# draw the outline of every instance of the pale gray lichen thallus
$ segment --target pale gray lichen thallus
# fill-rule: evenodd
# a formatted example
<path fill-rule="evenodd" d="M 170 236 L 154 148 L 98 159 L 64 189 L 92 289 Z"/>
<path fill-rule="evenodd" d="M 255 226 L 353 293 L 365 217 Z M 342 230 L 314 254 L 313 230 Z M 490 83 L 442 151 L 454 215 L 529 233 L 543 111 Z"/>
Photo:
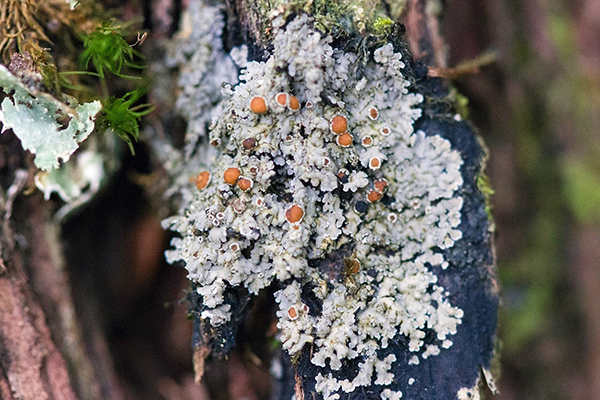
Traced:
<path fill-rule="evenodd" d="M 410 351 L 415 353 L 409 364 L 418 364 L 420 358 L 433 357 L 448 348 L 462 318 L 462 310 L 450 305 L 429 266 L 449 267 L 442 252 L 462 237 L 459 226 L 462 200 L 456 193 L 462 184 L 460 155 L 444 138 L 413 130 L 413 122 L 420 116 L 423 97 L 413 91 L 403 73 L 402 55 L 389 43 L 373 51 L 363 74 L 359 75 L 356 65 L 357 55 L 332 48 L 330 39 L 314 29 L 312 18 L 304 13 L 287 22 L 281 15 L 273 19 L 273 52 L 265 62 L 245 61 L 245 48 L 234 49 L 233 55 L 240 71 L 233 84 L 223 86 L 218 105 L 207 108 L 200 118 L 211 119 L 208 140 L 218 149 L 185 153 L 182 160 L 172 162 L 195 176 L 192 184 L 181 178 L 176 189 L 184 192 L 184 201 L 178 214 L 164 221 L 164 226 L 179 233 L 167 254 L 168 261 L 183 260 L 205 303 L 201 317 L 217 327 L 230 319 L 230 306 L 224 303 L 223 292 L 228 287 L 244 286 L 253 295 L 276 280 L 282 289 L 275 293 L 280 341 L 291 356 L 313 345 L 311 363 L 330 372 L 316 375 L 316 390 L 329 400 L 362 386 L 380 385 L 382 399 L 400 399 L 403 383 L 395 382 L 391 366 L 397 361 L 395 355 L 378 356 L 398 334 L 406 337 Z M 216 67 L 213 60 L 232 58 L 208 38 L 198 53 L 181 58 L 182 71 L 192 67 L 186 63 L 203 63 L 206 74 Z M 350 247 L 352 255 L 339 264 L 339 275 L 318 269 L 313 262 Z M 222 18 L 215 8 L 192 1 L 189 12 L 197 17 Z M 351 379 L 335 376 L 346 360 L 360 359 L 358 372 Z M 301 291 L 307 283 L 322 306 L 320 313 L 310 311 Z M 436 339 L 425 341 L 425 331 L 433 331 Z M 188 87 L 182 96 L 195 96 Z"/>

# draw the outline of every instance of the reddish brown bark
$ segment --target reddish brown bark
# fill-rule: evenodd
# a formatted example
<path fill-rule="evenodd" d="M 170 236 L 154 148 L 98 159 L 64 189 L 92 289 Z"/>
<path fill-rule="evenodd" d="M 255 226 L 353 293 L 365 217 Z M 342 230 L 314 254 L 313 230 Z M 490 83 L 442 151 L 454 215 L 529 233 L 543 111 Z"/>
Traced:
<path fill-rule="evenodd" d="M 40 192 L 32 190 L 34 168 L 30 168 L 31 156 L 20 149 L 20 141 L 8 131 L 0 137 L 0 362 L 0 399 L 77 399 L 93 400 L 101 398 L 91 362 L 87 358 L 70 293 L 70 284 L 63 266 L 58 223 L 52 220 L 52 203 L 45 200 Z"/>
<path fill-rule="evenodd" d="M 439 27 L 439 15 L 427 7 L 429 2 L 425 0 L 409 0 L 404 14 L 403 21 L 406 26 L 406 40 L 415 60 L 421 61 L 430 66 L 445 68 L 447 64 L 446 56 L 445 43 L 441 35 Z"/>
<path fill-rule="evenodd" d="M 11 249 L 4 246 L 2 257 L 7 270 L 0 278 L 0 347 L 1 373 L 0 388 L 3 398 L 17 398 L 25 400 L 63 399 L 67 400 L 76 398 L 70 382 L 65 362 L 52 339 L 50 330 L 46 322 L 45 314 L 30 288 L 25 268 L 23 253 L 19 245 Z M 48 246 L 42 237 L 33 242 L 29 242 L 30 246 Z M 14 233 L 3 229 L 1 234 L 5 239 L 13 237 Z M 44 207 L 41 203 L 42 199 L 37 196 L 37 206 Z"/>

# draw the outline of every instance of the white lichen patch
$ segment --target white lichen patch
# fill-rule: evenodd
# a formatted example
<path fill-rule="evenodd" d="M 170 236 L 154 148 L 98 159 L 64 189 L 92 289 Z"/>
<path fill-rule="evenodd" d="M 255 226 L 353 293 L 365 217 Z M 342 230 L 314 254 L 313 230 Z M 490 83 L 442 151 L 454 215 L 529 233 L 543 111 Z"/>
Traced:
<path fill-rule="evenodd" d="M 218 105 L 222 98 L 221 92 L 222 84 L 226 82 L 230 84 L 237 83 L 237 70 L 231 57 L 223 52 L 221 34 L 225 25 L 223 18 L 224 7 L 220 6 L 214 7 L 205 5 L 197 1 L 188 7 L 181 24 L 181 28 L 177 36 L 177 45 L 169 48 L 170 52 L 167 62 L 170 67 L 180 66 L 179 87 L 179 95 L 175 106 L 188 121 L 188 130 L 186 136 L 186 155 L 190 156 L 194 149 L 199 137 L 206 135 L 206 129 L 212 118 L 220 113 Z"/>
<path fill-rule="evenodd" d="M 372 52 L 365 67 L 359 71 L 356 55 L 332 48 L 330 39 L 313 28 L 311 17 L 302 14 L 287 23 L 281 15 L 273 18 L 273 53 L 263 62 L 243 60 L 246 49 L 235 49 L 233 56 L 241 70 L 238 78 L 231 56 L 223 53 L 217 28 L 222 25 L 219 9 L 191 2 L 189 12 L 197 18 L 221 20 L 207 32 L 197 20 L 188 34 L 206 48 L 182 63 L 185 75 L 196 65 L 202 66 L 193 80 L 197 87 L 183 92 L 180 102 L 188 110 L 192 100 L 211 91 L 220 95 L 200 102 L 191 117 L 188 146 L 183 157 L 171 148 L 172 174 L 185 173 L 172 188 L 184 198 L 179 214 L 164 221 L 163 226 L 179 233 L 166 257 L 171 262 L 183 260 L 204 301 L 203 317 L 216 326 L 227 322 L 230 315 L 223 295 L 226 288 L 244 286 L 252 295 L 276 281 L 282 289 L 275 293 L 282 346 L 292 355 L 312 345 L 312 364 L 329 370 L 316 376 L 316 389 L 326 399 L 335 399 L 362 386 L 381 385 L 381 399 L 399 399 L 402 395 L 392 371 L 397 358 L 384 349 L 408 340 L 408 350 L 415 353 L 409 364 L 419 364 L 419 358 L 433 357 L 448 348 L 464 313 L 451 305 L 430 266 L 449 267 L 441 252 L 463 237 L 459 229 L 462 200 L 456 193 L 462 184 L 460 155 L 444 138 L 414 131 L 413 123 L 421 114 L 422 95 L 409 92 L 409 83 L 402 74 L 402 57 L 389 43 Z M 353 359 L 359 367 L 355 376 L 343 380 L 334 373 Z M 348 255 L 338 265 L 322 267 L 319 261 L 341 252 Z M 217 78 L 206 76 L 218 60 L 228 60 Z M 319 309 L 310 311 L 303 297 L 308 293 Z M 216 150 L 206 150 L 195 141 L 200 140 L 216 145 Z M 426 332 L 433 332 L 435 339 L 426 340 Z M 192 171 L 199 177 L 188 183 Z M 228 85 L 218 81 L 229 75 Z"/>
<path fill-rule="evenodd" d="M 91 200 L 105 184 L 110 173 L 115 170 L 118 164 L 116 158 L 103 157 L 101 150 L 110 154 L 115 151 L 116 140 L 114 135 L 104 135 L 103 137 L 93 136 L 87 139 L 85 146 L 74 153 L 68 162 L 48 171 L 38 171 L 34 179 L 35 185 L 44 195 L 47 201 L 55 192 L 66 203 L 54 215 L 55 220 L 64 220 L 70 213 Z"/>

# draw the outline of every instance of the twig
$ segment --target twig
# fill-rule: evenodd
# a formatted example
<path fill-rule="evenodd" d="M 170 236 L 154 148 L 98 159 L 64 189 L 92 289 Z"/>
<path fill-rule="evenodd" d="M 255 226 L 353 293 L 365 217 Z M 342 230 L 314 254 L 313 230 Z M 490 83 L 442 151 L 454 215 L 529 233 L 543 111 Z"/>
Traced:
<path fill-rule="evenodd" d="M 479 73 L 481 68 L 496 62 L 498 58 L 497 53 L 493 51 L 487 51 L 473 59 L 464 61 L 460 63 L 455 67 L 451 68 L 428 67 L 428 76 L 449 79 L 457 79 L 463 76 Z"/>

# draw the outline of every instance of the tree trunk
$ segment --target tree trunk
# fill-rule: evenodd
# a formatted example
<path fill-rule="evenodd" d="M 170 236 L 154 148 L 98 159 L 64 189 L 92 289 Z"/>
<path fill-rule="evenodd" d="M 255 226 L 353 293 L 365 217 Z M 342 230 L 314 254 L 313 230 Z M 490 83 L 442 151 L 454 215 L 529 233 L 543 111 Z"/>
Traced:
<path fill-rule="evenodd" d="M 49 206 L 38 193 L 23 198 L 22 192 L 31 184 L 30 175 L 22 166 L 26 165 L 23 152 L 19 147 L 18 139 L 11 135 L 4 135 L 2 139 L 3 183 L 1 202 L 2 222 L 1 226 L 0 295 L 0 348 L 2 373 L 0 377 L 2 399 L 75 399 L 75 394 L 71 387 L 67 364 L 63 356 L 74 356 L 79 349 L 78 337 L 73 330 L 74 311 L 70 301 L 64 273 L 56 253 L 59 238 L 56 232 L 57 227 L 52 223 Z M 64 342 L 65 346 L 56 346 L 54 334 L 60 334 L 63 339 L 67 333 L 73 342 Z M 36 294 L 35 285 L 44 290 Z M 52 331 L 46 321 L 54 325 Z"/>

